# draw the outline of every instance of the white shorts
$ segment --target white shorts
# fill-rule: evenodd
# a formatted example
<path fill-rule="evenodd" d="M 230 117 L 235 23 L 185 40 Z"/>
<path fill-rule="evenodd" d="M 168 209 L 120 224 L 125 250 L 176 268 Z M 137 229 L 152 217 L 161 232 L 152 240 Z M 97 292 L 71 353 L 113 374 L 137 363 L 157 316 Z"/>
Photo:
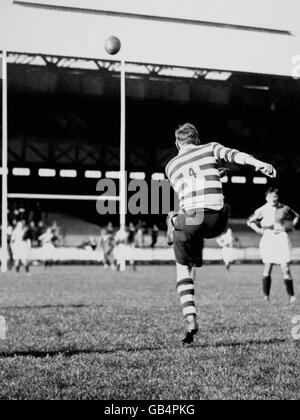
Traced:
<path fill-rule="evenodd" d="M 234 248 L 226 247 L 225 246 L 222 250 L 222 252 L 223 260 L 225 264 L 229 264 L 235 261 L 235 252 Z"/>
<path fill-rule="evenodd" d="M 260 242 L 260 253 L 264 264 L 276 264 L 280 265 L 290 263 L 291 259 L 291 244 L 287 233 L 285 232 L 275 233 L 270 230 L 266 230 Z"/>
<path fill-rule="evenodd" d="M 114 249 L 114 256 L 115 258 L 118 262 L 123 261 L 127 259 L 127 248 L 125 244 L 118 244 Z"/>
<path fill-rule="evenodd" d="M 28 259 L 30 250 L 30 246 L 28 242 L 26 241 L 20 241 L 22 242 L 17 242 L 13 244 L 12 249 L 13 253 L 13 257 L 15 261 L 22 260 L 20 261 L 25 261 Z"/>

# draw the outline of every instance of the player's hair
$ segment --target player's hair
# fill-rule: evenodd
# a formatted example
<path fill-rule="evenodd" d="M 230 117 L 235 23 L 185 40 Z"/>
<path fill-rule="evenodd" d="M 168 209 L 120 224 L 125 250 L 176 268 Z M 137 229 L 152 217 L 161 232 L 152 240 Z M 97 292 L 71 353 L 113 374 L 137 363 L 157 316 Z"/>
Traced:
<path fill-rule="evenodd" d="M 198 132 L 195 126 L 189 123 L 186 123 L 178 128 L 175 132 L 176 142 L 180 147 L 184 145 L 192 144 L 199 145 L 200 143 Z"/>
<path fill-rule="evenodd" d="M 266 197 L 270 194 L 277 193 L 275 194 L 279 195 L 279 189 L 274 187 L 270 187 L 270 189 L 269 187 L 265 194 L 266 196 Z"/>

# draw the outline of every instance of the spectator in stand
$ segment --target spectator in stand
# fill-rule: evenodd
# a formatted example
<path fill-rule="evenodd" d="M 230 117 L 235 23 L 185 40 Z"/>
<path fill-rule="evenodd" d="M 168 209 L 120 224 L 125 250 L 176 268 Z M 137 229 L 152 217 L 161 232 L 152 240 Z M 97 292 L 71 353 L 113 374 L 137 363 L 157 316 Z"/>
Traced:
<path fill-rule="evenodd" d="M 85 238 L 81 245 L 79 245 L 78 249 L 90 250 L 95 251 L 97 248 L 97 242 L 94 237 Z"/>
<path fill-rule="evenodd" d="M 8 258 L 8 269 L 10 270 L 13 268 L 14 264 L 13 252 L 12 247 L 12 238 L 13 230 L 15 229 L 15 225 L 16 223 L 14 220 L 14 224 L 9 224 L 7 232 L 7 240 Z"/>
<path fill-rule="evenodd" d="M 34 221 L 31 221 L 28 226 L 25 236 L 25 237 L 31 241 L 31 246 L 33 247 L 37 245 L 37 229 L 35 225 Z"/>
<path fill-rule="evenodd" d="M 16 226 L 12 233 L 11 241 L 14 260 L 17 273 L 21 272 L 20 271 L 21 265 L 25 266 L 26 273 L 29 274 L 29 260 L 30 244 L 30 240 L 26 236 L 27 232 L 27 228 L 25 222 L 26 221 L 19 221 Z"/>
<path fill-rule="evenodd" d="M 136 239 L 136 235 L 137 231 L 135 226 L 134 223 L 131 222 L 129 225 L 128 230 L 128 241 L 129 245 L 131 245 L 135 244 Z"/>
<path fill-rule="evenodd" d="M 51 228 L 51 230 L 53 235 L 53 239 L 52 241 L 55 246 L 58 246 L 62 237 L 62 231 L 60 227 L 58 225 L 56 221 L 53 221 Z"/>
<path fill-rule="evenodd" d="M 37 227 L 36 236 L 37 234 L 38 245 L 41 246 L 41 243 L 39 238 L 45 233 L 45 229 L 44 222 L 40 220 L 38 223 Z"/>
<path fill-rule="evenodd" d="M 37 202 L 33 211 L 34 215 L 34 220 L 37 226 L 42 220 L 43 222 L 43 213 L 41 205 L 39 202 Z"/>
<path fill-rule="evenodd" d="M 40 236 L 39 240 L 42 245 L 44 264 L 45 268 L 52 267 L 53 263 L 55 247 L 54 245 L 55 237 L 53 233 L 51 228 L 48 228 L 45 233 Z"/>
<path fill-rule="evenodd" d="M 143 231 L 144 236 L 148 234 L 148 227 L 146 222 L 144 222 L 142 223 Z"/>
<path fill-rule="evenodd" d="M 96 251 L 97 247 L 97 242 L 96 240 L 92 235 L 89 239 L 90 246 L 93 251 Z"/>
<path fill-rule="evenodd" d="M 101 232 L 99 242 L 99 248 L 102 249 L 103 253 L 103 258 L 104 268 L 106 269 L 109 267 L 113 270 L 117 269 L 116 268 L 114 254 L 114 243 L 115 245 L 113 233 L 107 229 L 102 229 Z"/>
<path fill-rule="evenodd" d="M 120 227 L 120 228 L 117 232 L 115 238 L 115 244 L 114 253 L 118 271 L 125 271 L 126 269 L 126 261 L 127 253 L 128 237 L 129 233 L 125 227 Z"/>
<path fill-rule="evenodd" d="M 24 207 L 23 202 L 19 207 L 18 209 L 20 220 L 25 220 L 25 222 L 27 218 L 27 214 L 25 206 Z"/>
<path fill-rule="evenodd" d="M 135 272 L 136 270 L 135 254 L 136 242 L 136 228 L 134 224 L 135 223 L 130 223 L 128 229 L 128 244 L 130 248 L 130 254 L 129 258 L 130 260 L 130 264 Z"/>
<path fill-rule="evenodd" d="M 114 228 L 112 222 L 109 222 L 107 226 L 106 230 L 108 234 L 114 234 Z"/>
<path fill-rule="evenodd" d="M 20 213 L 18 208 L 17 210 L 16 206 L 13 210 L 13 218 L 18 221 L 20 221 Z"/>
<path fill-rule="evenodd" d="M 152 235 L 151 233 L 152 240 L 151 247 L 152 249 L 155 248 L 155 247 L 157 243 L 158 238 L 159 230 L 158 226 L 155 224 L 154 223 L 152 230 Z"/>
<path fill-rule="evenodd" d="M 140 221 L 139 220 L 137 227 L 136 239 L 137 247 L 139 248 L 143 248 L 144 246 L 144 230 L 143 223 Z"/>

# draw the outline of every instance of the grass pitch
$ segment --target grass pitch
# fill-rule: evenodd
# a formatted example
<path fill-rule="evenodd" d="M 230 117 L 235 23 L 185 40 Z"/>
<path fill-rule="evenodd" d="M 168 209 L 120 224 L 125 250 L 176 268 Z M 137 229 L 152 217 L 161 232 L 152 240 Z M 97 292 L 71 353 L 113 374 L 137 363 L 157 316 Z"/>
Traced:
<path fill-rule="evenodd" d="M 199 313 L 200 331 L 193 346 L 184 348 L 179 341 L 183 325 L 180 308 L 175 288 L 175 267 L 139 267 L 135 274 L 130 270 L 123 274 L 103 270 L 97 267 L 71 267 L 65 266 L 46 271 L 41 268 L 34 268 L 30 277 L 11 273 L 0 279 L 0 315 L 5 317 L 9 328 L 7 339 L 0 341 L 0 399 L 189 399 L 298 399 L 300 395 L 300 342 L 291 339 L 292 317 L 300 314 L 300 305 L 288 306 L 279 270 L 274 274 L 273 299 L 269 305 L 262 302 L 260 283 L 262 266 L 234 266 L 229 278 L 222 266 L 207 266 L 199 271 L 196 284 L 196 300 Z M 300 277 L 300 266 L 293 267 L 295 280 Z"/>

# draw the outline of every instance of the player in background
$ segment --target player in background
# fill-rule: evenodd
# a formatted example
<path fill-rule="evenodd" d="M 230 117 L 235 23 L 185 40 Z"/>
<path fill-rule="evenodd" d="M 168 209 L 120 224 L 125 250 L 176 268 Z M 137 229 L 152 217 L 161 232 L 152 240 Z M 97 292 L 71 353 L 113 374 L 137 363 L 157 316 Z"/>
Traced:
<path fill-rule="evenodd" d="M 262 280 L 264 300 L 269 301 L 272 281 L 271 278 L 272 270 L 274 265 L 280 265 L 282 270 L 286 289 L 290 302 L 294 303 L 296 299 L 294 291 L 294 285 L 290 267 L 291 257 L 291 244 L 288 235 L 289 232 L 295 228 L 299 221 L 299 216 L 296 212 L 286 205 L 279 202 L 279 189 L 271 188 L 266 191 L 266 204 L 255 211 L 255 212 L 248 220 L 248 226 L 257 233 L 262 236 L 260 243 L 260 252 L 264 265 L 263 279 Z"/>
<path fill-rule="evenodd" d="M 152 239 L 151 248 L 154 249 L 157 243 L 159 234 L 159 229 L 157 225 L 158 224 L 153 224 L 151 235 L 151 241 Z"/>
<path fill-rule="evenodd" d="M 102 229 L 101 232 L 99 242 L 99 248 L 102 250 L 103 254 L 103 259 L 104 269 L 106 270 L 110 267 L 112 271 L 116 269 L 114 254 L 114 251 L 115 241 L 113 233 L 113 228 L 108 227 L 107 229 Z"/>
<path fill-rule="evenodd" d="M 130 253 L 129 257 L 130 261 L 130 265 L 131 265 L 134 271 L 136 271 L 135 253 L 136 247 L 136 235 L 137 231 L 135 226 L 134 223 L 130 223 L 128 229 L 128 244 L 130 249 Z"/>
<path fill-rule="evenodd" d="M 54 242 L 56 239 L 56 237 L 51 228 L 47 228 L 46 232 L 39 237 L 38 239 L 42 245 L 42 251 L 43 255 L 44 265 L 45 268 L 52 267 L 53 264 L 54 254 L 55 249 Z"/>
<path fill-rule="evenodd" d="M 115 238 L 115 246 L 114 253 L 116 261 L 117 269 L 119 271 L 125 271 L 126 269 L 127 250 L 128 242 L 128 232 L 126 228 L 127 227 L 121 227 L 117 232 Z"/>
<path fill-rule="evenodd" d="M 14 265 L 14 261 L 12 245 L 12 237 L 13 231 L 14 229 L 13 224 L 9 224 L 7 231 L 7 242 L 8 260 L 8 269 L 11 271 Z"/>
<path fill-rule="evenodd" d="M 29 255 L 31 246 L 30 239 L 26 237 L 27 229 L 25 220 L 18 222 L 15 228 L 12 233 L 11 239 L 11 243 L 14 261 L 14 265 L 18 274 L 22 265 L 23 265 L 27 274 L 30 274 L 30 268 Z"/>
<path fill-rule="evenodd" d="M 203 246 L 204 238 L 215 238 L 223 232 L 227 225 L 230 211 L 229 206 L 225 204 L 221 179 L 217 164 L 221 161 L 251 166 L 268 176 L 275 177 L 276 172 L 272 165 L 258 160 L 251 156 L 233 149 L 227 148 L 216 142 L 201 144 L 197 130 L 192 124 L 188 123 L 178 128 L 175 133 L 178 155 L 167 164 L 166 175 L 179 198 L 180 210 L 178 214 L 171 213 L 167 218 L 169 243 L 173 242 L 177 269 L 177 289 L 186 323 L 186 330 L 182 340 L 182 344 L 189 344 L 193 342 L 194 335 L 198 332 L 197 313 L 195 305 L 194 292 L 195 267 L 201 267 L 203 263 Z"/>
<path fill-rule="evenodd" d="M 228 228 L 227 231 L 218 238 L 216 240 L 218 244 L 222 249 L 222 255 L 225 266 L 227 271 L 230 271 L 230 267 L 234 262 L 236 258 L 235 257 L 235 248 L 240 246 L 240 243 L 238 238 L 233 235 L 233 232 L 231 228 Z"/>

